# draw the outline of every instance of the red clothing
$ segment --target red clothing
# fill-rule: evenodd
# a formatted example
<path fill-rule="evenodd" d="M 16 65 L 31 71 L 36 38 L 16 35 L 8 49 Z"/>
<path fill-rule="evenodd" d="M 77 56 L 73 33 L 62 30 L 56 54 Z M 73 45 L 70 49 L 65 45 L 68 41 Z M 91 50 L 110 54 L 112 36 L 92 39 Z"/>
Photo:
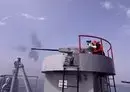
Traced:
<path fill-rule="evenodd" d="M 103 47 L 100 43 L 96 43 L 96 48 L 94 48 L 93 53 L 93 54 L 104 55 L 105 55 L 104 50 L 103 52 Z"/>
<path fill-rule="evenodd" d="M 95 52 L 103 51 L 103 46 L 100 45 L 99 47 L 94 49 L 94 53 Z"/>

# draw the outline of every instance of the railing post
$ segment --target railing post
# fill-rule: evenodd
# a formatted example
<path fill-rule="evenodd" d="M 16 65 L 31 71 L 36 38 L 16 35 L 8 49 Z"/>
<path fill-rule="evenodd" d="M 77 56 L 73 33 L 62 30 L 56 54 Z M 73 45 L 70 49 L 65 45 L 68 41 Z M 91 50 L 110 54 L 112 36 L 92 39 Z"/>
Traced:
<path fill-rule="evenodd" d="M 111 45 L 111 51 L 112 59 L 114 62 L 113 52 L 112 47 Z"/>
<path fill-rule="evenodd" d="M 81 51 L 81 35 L 79 35 L 79 54 Z"/>

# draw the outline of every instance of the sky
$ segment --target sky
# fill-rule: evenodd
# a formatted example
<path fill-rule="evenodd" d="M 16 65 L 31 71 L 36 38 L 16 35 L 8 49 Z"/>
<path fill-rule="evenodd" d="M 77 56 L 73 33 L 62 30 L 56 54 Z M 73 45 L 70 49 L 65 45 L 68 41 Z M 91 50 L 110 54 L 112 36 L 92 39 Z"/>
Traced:
<path fill-rule="evenodd" d="M 128 0 L 7 0 L 0 0 L 0 12 L 1 10 L 0 17 L 0 52 L 1 56 L 0 61 L 0 70 L 1 74 L 8 73 L 12 72 L 13 63 L 17 57 L 21 57 L 25 67 L 31 75 L 40 74 L 41 64 L 45 56 L 49 55 L 51 53 L 39 52 L 39 60 L 36 62 L 31 60 L 28 56 L 31 47 L 35 46 L 32 41 L 31 35 L 35 32 L 37 41 L 40 45 L 38 46 L 45 48 L 57 48 L 69 46 L 78 46 L 78 34 L 86 34 L 99 36 L 104 38 L 111 42 L 113 47 L 114 55 L 114 60 L 116 71 L 116 79 L 119 84 L 121 80 L 130 80 L 130 67 L 129 54 L 130 48 L 128 48 L 130 44 L 130 1 Z M 21 52 L 15 48 L 20 47 L 18 46 L 24 47 Z"/>

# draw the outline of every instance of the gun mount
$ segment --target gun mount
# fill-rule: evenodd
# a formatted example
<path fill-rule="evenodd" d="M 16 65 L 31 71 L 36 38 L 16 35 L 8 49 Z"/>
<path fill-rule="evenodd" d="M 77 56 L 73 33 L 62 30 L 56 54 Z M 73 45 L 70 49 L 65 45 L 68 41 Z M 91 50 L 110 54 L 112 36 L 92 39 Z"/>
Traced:
<path fill-rule="evenodd" d="M 49 51 L 54 51 L 62 53 L 66 53 L 67 54 L 65 58 L 64 64 L 62 65 L 66 66 L 70 65 L 71 66 L 76 65 L 74 61 L 74 57 L 76 52 L 77 54 L 76 50 L 75 50 L 71 48 L 66 48 L 52 49 L 43 49 L 35 48 L 31 48 L 31 50 L 36 50 Z"/>

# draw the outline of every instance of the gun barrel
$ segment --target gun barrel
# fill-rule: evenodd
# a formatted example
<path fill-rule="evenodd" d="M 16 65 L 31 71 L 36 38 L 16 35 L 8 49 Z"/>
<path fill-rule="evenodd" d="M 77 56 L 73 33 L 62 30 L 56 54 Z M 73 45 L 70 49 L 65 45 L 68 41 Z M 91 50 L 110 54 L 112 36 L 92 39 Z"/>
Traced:
<path fill-rule="evenodd" d="M 31 48 L 31 50 L 39 50 L 50 51 L 60 51 L 57 49 L 45 49 L 35 48 Z"/>
<path fill-rule="evenodd" d="M 72 51 L 68 51 L 64 49 L 45 49 L 35 48 L 31 48 L 31 50 L 37 50 L 50 51 L 54 51 L 64 53 L 71 53 L 69 54 L 74 53 Z"/>
<path fill-rule="evenodd" d="M 130 84 L 130 81 L 122 81 L 120 82 Z"/>

